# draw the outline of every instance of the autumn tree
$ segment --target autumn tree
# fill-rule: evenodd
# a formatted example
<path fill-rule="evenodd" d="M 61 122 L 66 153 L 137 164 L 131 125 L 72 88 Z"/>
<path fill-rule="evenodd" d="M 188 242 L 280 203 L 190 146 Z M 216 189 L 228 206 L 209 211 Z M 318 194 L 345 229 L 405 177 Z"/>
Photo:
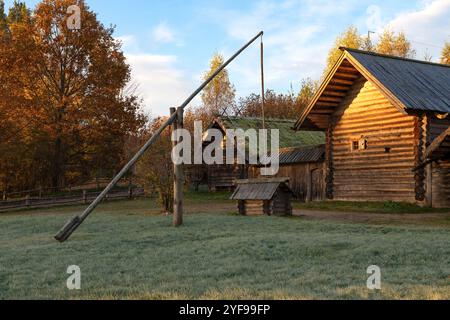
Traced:
<path fill-rule="evenodd" d="M 71 30 L 67 24 L 67 9 L 75 1 L 63 0 L 45 0 L 38 4 L 32 15 L 28 9 L 20 2 L 15 2 L 8 15 L 8 27 L 10 31 L 10 37 L 1 42 L 1 51 L 0 79 L 3 87 L 8 88 L 0 93 L 0 108 L 9 110 L 9 117 L 20 123 L 19 130 L 27 156 L 22 162 L 28 165 L 22 174 L 34 178 L 36 171 L 42 176 L 27 180 L 39 180 L 39 183 L 60 187 L 70 183 L 91 177 L 99 172 L 112 175 L 124 162 L 123 146 L 128 135 L 136 131 L 144 123 L 139 111 L 141 101 L 135 96 L 125 94 L 124 89 L 130 78 L 130 69 L 120 48 L 120 43 L 113 38 L 113 29 L 104 27 L 93 13 L 82 0 L 75 2 L 81 8 L 81 30 Z M 37 181 L 29 181 L 29 185 L 37 184 Z M 22 168 L 16 167 L 16 172 Z"/>
<path fill-rule="evenodd" d="M 342 51 L 338 48 L 343 47 L 355 49 L 361 49 L 363 42 L 362 38 L 359 33 L 357 28 L 351 25 L 348 29 L 336 38 L 334 45 L 329 52 L 327 60 L 327 66 L 325 72 L 326 75 L 333 67 L 339 59 L 342 53 Z"/>
<path fill-rule="evenodd" d="M 416 52 L 412 47 L 411 43 L 407 39 L 405 33 L 401 32 L 396 35 L 392 30 L 386 29 L 380 37 L 376 47 L 376 51 L 381 54 L 392 55 L 404 58 L 415 58 Z"/>
<path fill-rule="evenodd" d="M 146 188 L 147 192 L 155 192 L 158 194 L 159 202 L 165 213 L 173 213 L 173 207 L 174 203 L 173 196 L 174 179 L 173 164 L 171 157 L 172 146 L 171 137 L 171 130 L 164 130 L 157 142 L 153 145 L 151 150 L 146 153 L 139 162 L 137 166 L 137 174 L 142 185 Z M 168 118 L 156 118 L 151 121 L 146 132 L 143 136 L 143 141 L 147 140 L 150 136 L 160 128 L 167 119 Z"/>
<path fill-rule="evenodd" d="M 5 4 L 3 0 L 0 0 L 0 33 L 1 33 L 7 30 L 7 16 L 5 12 Z"/>
<path fill-rule="evenodd" d="M 319 86 L 319 85 L 318 81 L 315 81 L 310 78 L 309 78 L 302 80 L 300 92 L 297 97 L 297 111 L 300 112 L 309 105 L 310 102 L 317 90 Z"/>
<path fill-rule="evenodd" d="M 450 65 L 450 42 L 446 42 L 446 43 L 442 52 L 441 61 L 442 64 L 446 64 Z"/>
<path fill-rule="evenodd" d="M 295 94 L 290 93 L 286 94 L 279 94 L 272 90 L 267 90 L 265 93 L 264 113 L 266 118 L 293 119 L 297 117 L 297 103 Z M 239 110 L 238 115 L 248 117 L 253 117 L 260 118 L 262 114 L 261 95 L 257 94 L 250 94 L 249 96 L 239 99 L 237 109 Z"/>
<path fill-rule="evenodd" d="M 201 118 L 212 120 L 213 118 L 227 113 L 231 111 L 235 102 L 235 95 L 236 91 L 233 84 L 230 81 L 228 72 L 225 68 L 214 80 L 212 80 L 204 90 L 201 97 L 203 102 L 202 109 L 199 110 Z M 224 58 L 221 54 L 217 53 L 213 55 L 213 56 L 210 62 L 210 68 L 203 76 L 204 80 L 208 79 L 224 62 Z"/>
<path fill-rule="evenodd" d="M 31 18 L 31 13 L 29 9 L 24 2 L 19 1 L 15 0 L 12 6 L 9 10 L 8 17 L 8 22 L 11 23 L 16 23 L 23 22 Z"/>

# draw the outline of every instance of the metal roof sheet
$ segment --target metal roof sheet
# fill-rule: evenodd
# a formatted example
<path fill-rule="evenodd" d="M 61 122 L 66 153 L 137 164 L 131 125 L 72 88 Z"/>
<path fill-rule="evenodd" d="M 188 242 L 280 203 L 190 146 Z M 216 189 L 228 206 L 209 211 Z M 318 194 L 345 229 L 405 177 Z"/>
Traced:
<path fill-rule="evenodd" d="M 293 164 L 300 163 L 317 162 L 322 160 L 325 154 L 325 145 L 320 145 L 320 146 L 300 148 L 288 148 L 280 150 L 280 164 L 283 165 Z"/>
<path fill-rule="evenodd" d="M 450 66 L 420 61 L 376 54 L 374 53 L 350 49 L 344 49 L 356 60 L 387 89 L 394 95 L 409 109 L 416 110 L 440 112 L 446 113 L 450 112 Z"/>

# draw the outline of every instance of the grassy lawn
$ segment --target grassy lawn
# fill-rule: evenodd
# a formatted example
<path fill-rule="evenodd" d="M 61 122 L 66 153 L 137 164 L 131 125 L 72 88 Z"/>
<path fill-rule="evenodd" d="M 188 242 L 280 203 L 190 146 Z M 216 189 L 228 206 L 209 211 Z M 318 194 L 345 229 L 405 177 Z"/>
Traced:
<path fill-rule="evenodd" d="M 450 209 L 439 209 L 423 207 L 414 204 L 394 202 L 386 201 L 388 202 L 357 202 L 335 201 L 321 201 L 323 202 L 299 203 L 295 203 L 294 207 L 298 209 L 316 210 L 329 211 L 357 212 L 366 213 L 395 214 L 413 214 L 436 213 L 443 213 L 450 212 Z"/>
<path fill-rule="evenodd" d="M 28 211 L 0 216 L 0 299 L 20 298 L 83 299 L 290 299 L 450 299 L 450 228 L 446 226 L 394 226 L 305 220 L 301 218 L 243 217 L 232 214 L 226 194 L 218 194 L 212 203 L 200 195 L 190 196 L 185 225 L 178 229 L 171 228 L 171 217 L 161 216 L 156 204 L 150 200 L 125 201 L 104 204 L 86 222 L 68 243 L 57 244 L 52 237 L 68 218 L 81 211 L 84 207 L 70 207 Z M 374 264 L 380 266 L 383 274 L 381 291 L 373 292 L 366 289 L 367 267 Z M 66 270 L 69 265 L 79 265 L 82 272 L 82 291 L 68 291 L 66 287 Z"/>

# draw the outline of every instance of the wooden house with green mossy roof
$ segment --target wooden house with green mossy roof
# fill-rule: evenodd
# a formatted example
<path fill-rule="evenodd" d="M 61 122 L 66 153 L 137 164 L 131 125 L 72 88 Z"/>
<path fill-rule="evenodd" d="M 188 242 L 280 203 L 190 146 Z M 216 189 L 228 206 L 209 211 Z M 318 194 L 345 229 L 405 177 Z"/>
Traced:
<path fill-rule="evenodd" d="M 301 148 L 317 146 L 325 144 L 325 135 L 323 132 L 311 131 L 303 131 L 297 132 L 293 130 L 296 121 L 292 120 L 276 119 L 265 119 L 264 126 L 267 130 L 278 129 L 280 138 L 279 145 L 280 149 L 293 148 Z M 207 180 L 208 186 L 210 191 L 231 190 L 235 189 L 235 181 L 239 179 L 248 179 L 251 166 L 234 164 L 234 165 L 225 164 L 219 165 L 207 166 Z M 234 130 L 241 129 L 245 131 L 252 129 L 258 130 L 263 129 L 263 120 L 259 118 L 233 117 L 221 117 L 214 120 L 209 129 L 218 129 L 225 135 L 227 130 Z M 222 147 L 226 148 L 225 140 Z M 270 148 L 270 138 L 268 144 Z M 284 178 L 290 178 L 289 176 Z"/>

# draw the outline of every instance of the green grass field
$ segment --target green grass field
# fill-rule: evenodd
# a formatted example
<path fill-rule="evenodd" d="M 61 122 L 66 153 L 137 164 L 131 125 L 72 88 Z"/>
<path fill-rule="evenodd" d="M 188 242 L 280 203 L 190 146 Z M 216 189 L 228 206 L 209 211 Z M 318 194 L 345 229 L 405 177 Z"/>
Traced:
<path fill-rule="evenodd" d="M 297 203 L 293 206 L 298 209 L 318 210 L 329 211 L 334 210 L 348 212 L 371 213 L 394 214 L 415 214 L 438 213 L 450 212 L 450 209 L 441 209 L 422 207 L 414 204 L 394 202 L 389 201 L 383 202 L 356 202 L 334 201 L 317 201 L 319 202 L 301 203 Z"/>
<path fill-rule="evenodd" d="M 0 216 L 0 299 L 271 299 L 450 299 L 450 229 L 448 225 L 426 226 L 379 225 L 307 220 L 301 218 L 243 217 L 233 214 L 234 204 L 226 201 L 227 196 L 218 194 L 211 202 L 201 196 L 191 197 L 188 202 L 188 213 L 183 227 L 177 229 L 171 228 L 171 217 L 161 216 L 155 203 L 150 200 L 125 201 L 104 204 L 86 222 L 68 243 L 57 244 L 52 237 L 69 217 L 81 211 L 84 207 L 71 207 L 28 211 Z M 366 289 L 367 267 L 374 264 L 382 268 L 382 291 L 374 292 Z M 76 292 L 66 289 L 67 269 L 69 265 L 79 265 L 82 273 L 82 290 Z"/>

